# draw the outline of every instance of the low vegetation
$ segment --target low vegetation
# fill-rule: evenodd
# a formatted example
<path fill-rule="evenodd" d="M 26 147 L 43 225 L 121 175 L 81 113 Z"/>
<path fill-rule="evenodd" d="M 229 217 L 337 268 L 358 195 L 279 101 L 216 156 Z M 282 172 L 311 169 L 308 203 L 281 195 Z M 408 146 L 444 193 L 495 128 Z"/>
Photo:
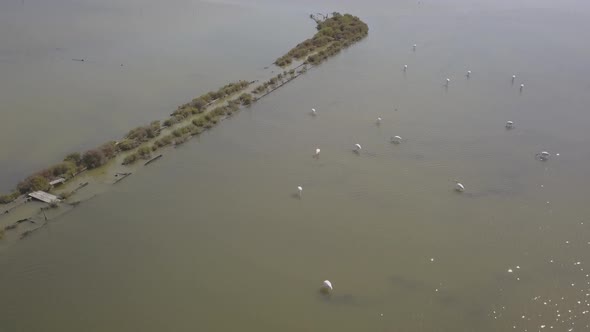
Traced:
<path fill-rule="evenodd" d="M 275 65 L 283 67 L 291 64 L 293 60 L 302 60 L 310 54 L 323 49 L 332 48 L 328 53 L 324 53 L 319 59 L 323 59 L 324 55 L 330 56 L 336 54 L 343 48 L 349 46 L 365 37 L 368 33 L 368 26 L 357 17 L 349 14 L 340 15 L 342 14 L 335 12 L 330 17 L 323 20 L 316 20 L 318 32 L 311 38 L 297 45 L 286 54 L 276 60 Z M 308 61 L 313 64 L 318 61 L 318 57 L 314 57 L 314 62 Z"/>
<path fill-rule="evenodd" d="M 246 106 L 251 104 L 252 102 L 252 95 L 248 93 L 242 93 L 244 94 L 240 95 L 239 99 L 241 103 L 241 104 Z"/>
<path fill-rule="evenodd" d="M 16 191 L 15 191 L 10 194 L 2 195 L 0 195 L 0 204 L 7 204 L 15 200 L 16 199 L 20 196 L 20 192 Z"/>
<path fill-rule="evenodd" d="M 134 153 L 127 155 L 124 159 L 122 163 L 124 165 L 128 165 L 133 163 L 139 159 L 139 155 L 137 153 Z"/>
<path fill-rule="evenodd" d="M 140 142 L 136 141 L 137 140 L 126 139 L 120 142 L 119 141 L 118 148 L 122 151 L 128 151 L 133 149 L 139 146 Z"/>
<path fill-rule="evenodd" d="M 171 114 L 171 117 L 176 118 L 176 122 L 179 122 L 187 118 L 192 115 L 198 114 L 204 112 L 204 109 L 212 103 L 218 100 L 225 98 L 243 90 L 249 86 L 250 82 L 241 80 L 243 81 L 234 82 L 226 85 L 216 91 L 212 91 L 202 95 L 199 97 L 194 99 L 190 102 L 181 106 Z M 175 123 L 173 119 L 171 123 Z"/>
<path fill-rule="evenodd" d="M 126 136 L 126 140 L 131 141 L 140 142 L 144 142 L 150 139 L 154 138 L 158 136 L 161 130 L 160 121 L 152 121 L 149 125 L 143 126 L 138 127 L 129 131 Z"/>
<path fill-rule="evenodd" d="M 41 190 L 45 190 L 49 189 L 50 185 L 48 179 L 40 175 L 33 175 L 18 183 L 17 189 L 21 194 L 25 194 L 31 192 Z"/>

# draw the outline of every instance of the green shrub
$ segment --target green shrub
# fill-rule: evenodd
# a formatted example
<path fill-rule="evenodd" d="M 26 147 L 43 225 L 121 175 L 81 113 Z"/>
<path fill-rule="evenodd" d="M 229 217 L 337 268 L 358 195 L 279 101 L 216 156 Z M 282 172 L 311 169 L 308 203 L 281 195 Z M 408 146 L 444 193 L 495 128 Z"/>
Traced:
<path fill-rule="evenodd" d="M 162 136 L 162 141 L 167 144 L 170 144 L 172 142 L 173 136 L 169 134 L 170 135 L 167 135 L 163 137 Z"/>
<path fill-rule="evenodd" d="M 206 121 L 202 118 L 197 118 L 199 119 L 195 119 L 191 122 L 197 127 L 203 127 L 205 125 Z"/>
<path fill-rule="evenodd" d="M 179 137 L 185 136 L 187 134 L 191 132 L 191 128 L 194 125 L 190 124 L 189 125 L 179 128 L 173 131 L 172 134 L 173 136 L 178 138 Z"/>
<path fill-rule="evenodd" d="M 194 108 L 200 109 L 204 108 L 207 104 L 208 102 L 202 97 L 200 97 L 192 100 L 191 106 L 196 107 Z"/>
<path fill-rule="evenodd" d="M 35 191 L 41 190 L 45 191 L 49 189 L 50 185 L 48 180 L 44 177 L 39 175 L 33 175 L 20 182 L 17 186 L 17 190 L 22 194 L 24 194 Z"/>
<path fill-rule="evenodd" d="M 137 153 L 140 157 L 145 158 L 149 157 L 151 154 L 151 150 L 150 148 L 146 146 L 141 146 L 143 147 L 138 148 Z"/>
<path fill-rule="evenodd" d="M 122 141 L 116 146 L 122 151 L 128 151 L 133 149 L 137 147 L 139 144 L 137 141 L 128 139 L 126 139 Z"/>
<path fill-rule="evenodd" d="M 242 93 L 244 94 L 240 95 L 239 99 L 243 105 L 250 105 L 252 102 L 252 97 L 251 95 L 247 93 Z"/>
<path fill-rule="evenodd" d="M 135 140 L 139 142 L 143 142 L 147 140 L 155 137 L 159 135 L 160 127 L 160 121 L 154 121 L 146 126 L 137 127 L 129 131 L 126 136 L 127 139 Z"/>
<path fill-rule="evenodd" d="M 123 165 L 128 165 L 133 163 L 138 160 L 139 157 L 138 156 L 136 153 L 134 153 L 125 157 L 123 161 Z"/>
<path fill-rule="evenodd" d="M 82 159 L 82 165 L 90 169 L 98 167 L 104 164 L 106 160 L 106 159 L 102 151 L 94 149 L 88 151 L 83 154 Z"/>
<path fill-rule="evenodd" d="M 55 165 L 50 168 L 51 170 L 51 176 L 49 177 L 65 177 L 65 178 L 73 176 L 76 172 L 77 168 L 76 164 L 70 161 L 65 161 L 61 163 L 56 165 Z"/>
<path fill-rule="evenodd" d="M 105 143 L 99 147 L 99 150 L 102 152 L 106 159 L 109 159 L 113 158 L 116 154 L 116 149 L 117 147 L 115 142 L 114 141 L 110 141 L 110 142 Z"/>
<path fill-rule="evenodd" d="M 191 115 L 192 113 L 190 109 L 180 109 L 172 113 L 173 116 L 182 120 L 183 119 L 185 119 Z"/>
<path fill-rule="evenodd" d="M 258 94 L 260 94 L 266 91 L 267 87 L 265 84 L 262 84 L 260 85 L 254 89 L 254 92 Z"/>
<path fill-rule="evenodd" d="M 187 140 L 188 142 L 189 136 L 184 136 L 182 137 L 176 138 L 174 142 L 175 145 L 180 145 L 186 142 Z"/>
<path fill-rule="evenodd" d="M 239 108 L 240 103 L 237 99 L 236 101 L 233 101 L 229 102 L 226 108 L 227 108 L 227 111 L 225 112 L 234 112 L 240 109 Z"/>
<path fill-rule="evenodd" d="M 191 124 L 189 124 L 181 128 L 181 131 L 183 135 L 185 135 L 189 134 L 194 126 Z"/>
<path fill-rule="evenodd" d="M 20 196 L 20 193 L 17 191 L 13 192 L 13 193 L 5 195 L 0 195 L 0 204 L 5 204 L 9 203 L 13 201 Z"/>
<path fill-rule="evenodd" d="M 152 149 L 154 151 L 158 148 L 171 144 L 171 143 L 173 139 L 173 135 L 167 135 L 155 141 L 153 146 Z"/>
<path fill-rule="evenodd" d="M 220 116 L 225 115 L 226 111 L 225 111 L 224 107 L 217 107 L 210 112 L 210 113 L 212 117 L 216 117 Z"/>
<path fill-rule="evenodd" d="M 77 165 L 80 165 L 81 161 L 81 157 L 80 153 L 76 152 L 68 155 L 64 158 L 64 161 L 68 161 L 72 162 Z"/>
<path fill-rule="evenodd" d="M 126 136 L 127 139 L 136 140 L 140 142 L 146 140 L 148 135 L 147 133 L 147 129 L 144 127 L 136 127 L 128 132 Z"/>

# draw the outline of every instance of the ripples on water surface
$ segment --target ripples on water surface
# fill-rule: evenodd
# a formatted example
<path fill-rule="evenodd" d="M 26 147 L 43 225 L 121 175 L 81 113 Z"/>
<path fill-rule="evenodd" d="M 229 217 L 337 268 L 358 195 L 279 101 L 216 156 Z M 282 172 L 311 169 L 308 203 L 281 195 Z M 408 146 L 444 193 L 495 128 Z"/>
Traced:
<path fill-rule="evenodd" d="M 0 323 L 8 331 L 129 331 L 133 330 L 380 331 L 489 331 L 588 330 L 590 312 L 590 241 L 588 155 L 589 49 L 580 32 L 588 31 L 589 6 L 583 2 L 488 1 L 480 5 L 456 0 L 448 3 L 378 2 L 361 6 L 349 2 L 325 4 L 316 11 L 337 10 L 355 12 L 371 25 L 370 37 L 176 151 L 50 225 L 43 232 L 2 251 L 0 261 L 2 292 Z M 292 10 L 310 12 L 314 4 L 246 2 L 255 17 L 286 16 L 296 29 L 309 29 L 306 17 L 294 19 Z M 323 279 L 331 279 L 335 290 L 331 298 L 320 297 L 317 291 Z M 535 160 L 534 155 L 544 149 L 555 154 L 547 163 Z M 468 188 L 462 195 L 452 191 L 456 179 Z M 406 140 L 397 146 L 388 142 L 394 134 Z M 364 146 L 359 156 L 351 152 L 355 142 Z M 302 200 L 293 197 L 299 184 L 304 188 Z M 507 119 L 516 122 L 513 131 L 503 128 Z M 285 42 L 285 49 L 311 32 Z M 322 150 L 319 160 L 311 157 L 317 146 Z M 453 79 L 447 90 L 443 86 L 445 77 Z M 308 115 L 312 106 L 318 110 L 316 118 Z M 519 76 L 514 86 L 509 79 L 515 72 Z M 517 89 L 521 81 L 526 85 L 522 95 Z M 473 71 L 470 80 L 463 77 L 468 69 Z M 379 127 L 374 124 L 378 116 L 384 118 Z M 224 72 L 227 80 L 239 78 Z"/>

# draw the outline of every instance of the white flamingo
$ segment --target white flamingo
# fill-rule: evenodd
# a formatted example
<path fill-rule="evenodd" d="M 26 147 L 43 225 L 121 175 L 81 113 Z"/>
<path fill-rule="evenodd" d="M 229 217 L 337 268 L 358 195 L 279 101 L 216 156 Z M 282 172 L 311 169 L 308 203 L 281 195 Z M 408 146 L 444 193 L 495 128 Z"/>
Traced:
<path fill-rule="evenodd" d="M 314 108 L 313 107 L 311 111 L 313 112 L 311 113 L 313 116 L 317 115 L 316 109 Z"/>
<path fill-rule="evenodd" d="M 403 69 L 405 73 L 407 71 L 408 67 L 408 65 L 404 65 L 404 69 Z"/>
<path fill-rule="evenodd" d="M 298 190 L 298 195 L 300 199 L 302 197 L 302 193 L 303 189 L 302 186 L 298 186 L 297 188 Z"/>
<path fill-rule="evenodd" d="M 382 120 L 381 116 L 380 118 L 379 116 L 376 120 L 376 124 L 379 125 L 380 125 L 380 124 Z"/>
<path fill-rule="evenodd" d="M 417 45 L 417 44 L 413 44 L 413 49 L 415 52 Z"/>
<path fill-rule="evenodd" d="M 471 74 L 471 70 L 468 70 L 466 76 L 469 78 Z"/>
<path fill-rule="evenodd" d="M 465 190 L 465 189 L 464 185 L 458 182 L 457 181 L 455 188 L 456 191 L 460 192 L 464 192 Z"/>
<path fill-rule="evenodd" d="M 362 148 L 360 144 L 355 144 L 355 147 L 353 151 L 357 153 L 360 153 L 360 151 Z"/>
<path fill-rule="evenodd" d="M 331 282 L 328 280 L 324 280 L 322 284 L 321 291 L 324 293 L 328 294 L 332 292 L 333 291 L 333 287 Z"/>
<path fill-rule="evenodd" d="M 520 89 L 521 93 L 524 87 L 524 84 L 520 84 Z"/>
<path fill-rule="evenodd" d="M 512 121 L 507 121 L 506 125 L 504 126 L 508 129 L 512 129 L 514 126 L 514 122 Z"/>
<path fill-rule="evenodd" d="M 320 152 L 321 150 L 318 148 L 316 148 L 314 156 L 315 158 L 319 158 Z"/>
<path fill-rule="evenodd" d="M 551 155 L 550 153 L 546 151 L 542 151 L 536 155 L 539 160 L 543 161 L 547 161 Z"/>
<path fill-rule="evenodd" d="M 451 80 L 449 79 L 451 78 L 446 78 L 446 81 L 445 86 L 448 86 Z"/>
<path fill-rule="evenodd" d="M 391 137 L 391 143 L 397 144 L 401 143 L 402 139 L 402 137 L 398 136 L 395 136 Z"/>

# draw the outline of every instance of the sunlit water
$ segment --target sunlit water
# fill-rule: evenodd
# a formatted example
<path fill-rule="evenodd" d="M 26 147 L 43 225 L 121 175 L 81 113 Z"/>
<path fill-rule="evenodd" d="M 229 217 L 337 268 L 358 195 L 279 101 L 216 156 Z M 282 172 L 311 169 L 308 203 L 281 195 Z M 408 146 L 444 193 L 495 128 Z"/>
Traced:
<path fill-rule="evenodd" d="M 587 330 L 590 319 L 590 242 L 588 152 L 590 50 L 582 34 L 590 28 L 589 7 L 582 2 L 553 3 L 493 1 L 485 4 L 409 2 L 386 4 L 375 1 L 372 5 L 324 4 L 316 10 L 312 1 L 303 4 L 246 2 L 255 17 L 287 15 L 294 28 L 308 29 L 303 33 L 285 32 L 300 39 L 312 32 L 307 18 L 293 19 L 291 13 L 335 10 L 357 12 L 371 27 L 370 37 L 182 147 L 56 221 L 29 238 L 3 250 L 0 257 L 0 331 L 232 331 L 492 331 Z M 263 60 L 213 60 L 234 69 L 272 61 L 266 52 L 260 52 Z M 317 292 L 324 278 L 332 281 L 335 292 L 328 298 Z M 280 43 L 282 28 L 266 35 L 266 43 Z M 546 162 L 537 161 L 534 154 L 545 149 L 554 155 Z M 467 190 L 460 194 L 453 191 L 454 181 L 462 181 Z M 216 74 L 203 59 L 195 59 L 198 67 Z M 388 142 L 395 134 L 405 138 L 399 146 Z M 167 86 L 164 100 L 180 93 Z M 513 130 L 503 128 L 507 119 L 516 122 Z M 358 155 L 351 152 L 356 142 L 364 147 Z M 311 158 L 317 146 L 322 149 L 319 159 Z M 297 186 L 304 187 L 301 199 L 297 198 Z M 136 113 L 122 114 L 132 122 Z M 166 73 L 166 63 L 154 69 Z M 446 77 L 452 78 L 447 89 L 443 85 Z M 319 115 L 308 114 L 313 106 Z M 238 34 L 247 41 L 251 34 Z"/>

